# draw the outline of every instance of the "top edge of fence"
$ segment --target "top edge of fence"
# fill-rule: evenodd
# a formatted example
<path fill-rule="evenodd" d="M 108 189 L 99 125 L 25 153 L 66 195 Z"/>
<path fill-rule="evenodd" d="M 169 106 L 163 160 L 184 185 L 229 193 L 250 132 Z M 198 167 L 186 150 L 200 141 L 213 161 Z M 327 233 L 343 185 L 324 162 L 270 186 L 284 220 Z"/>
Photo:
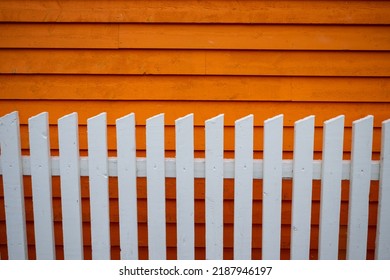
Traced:
<path fill-rule="evenodd" d="M 88 122 L 91 121 L 103 119 L 106 119 L 107 118 L 107 114 L 106 112 L 102 112 L 87 119 Z"/>
<path fill-rule="evenodd" d="M 30 117 L 29 120 L 30 121 L 35 120 L 33 119 L 48 118 L 49 114 L 48 112 L 42 112 L 40 113 Z"/>
<path fill-rule="evenodd" d="M 252 120 L 254 120 L 254 115 L 252 114 L 250 114 L 248 115 L 236 120 L 235 123 L 236 124 L 241 123 L 239 122 L 244 122 L 250 120 L 254 121 Z"/>
<path fill-rule="evenodd" d="M 128 114 L 116 119 L 116 123 L 121 123 L 119 122 L 125 121 L 129 119 L 135 119 L 135 113 L 130 113 Z"/>
<path fill-rule="evenodd" d="M 78 114 L 77 112 L 73 112 L 69 114 L 63 116 L 58 119 L 58 122 L 65 121 L 69 119 L 73 119 L 74 118 L 78 119 Z"/>
<path fill-rule="evenodd" d="M 225 114 L 220 114 L 216 116 L 206 120 L 205 122 L 206 124 L 211 123 L 213 123 L 219 121 L 223 121 L 224 119 Z"/>
<path fill-rule="evenodd" d="M 310 115 L 308 116 L 303 118 L 296 121 L 295 124 L 297 124 L 306 122 L 313 121 L 314 123 L 315 119 L 315 115 Z"/>
<path fill-rule="evenodd" d="M 19 118 L 19 113 L 18 111 L 15 111 L 8 113 L 0 117 L 0 121 L 6 120 L 8 119 L 12 119 Z"/>
<path fill-rule="evenodd" d="M 187 120 L 192 120 L 194 119 L 194 115 L 195 114 L 192 113 L 188 114 L 179 118 L 178 117 L 175 121 L 175 123 L 177 123 Z"/>
<path fill-rule="evenodd" d="M 264 121 L 264 124 L 270 124 L 276 122 L 283 122 L 284 116 L 284 114 L 280 114 L 278 115 L 277 115 L 273 117 L 269 118 Z"/>
<path fill-rule="evenodd" d="M 325 122 L 324 120 L 324 125 L 336 122 L 342 122 L 340 121 L 344 122 L 345 120 L 345 115 L 339 115 L 335 117 L 327 120 Z"/>
<path fill-rule="evenodd" d="M 147 122 L 151 122 L 159 120 L 164 120 L 165 116 L 165 113 L 162 113 L 155 115 L 148 118 L 147 117 Z"/>

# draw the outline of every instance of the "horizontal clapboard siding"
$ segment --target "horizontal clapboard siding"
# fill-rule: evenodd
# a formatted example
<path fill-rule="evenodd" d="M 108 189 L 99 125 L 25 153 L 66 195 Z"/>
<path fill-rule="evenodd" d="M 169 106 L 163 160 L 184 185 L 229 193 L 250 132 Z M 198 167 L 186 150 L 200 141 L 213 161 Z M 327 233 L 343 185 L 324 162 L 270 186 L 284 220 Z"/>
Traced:
<path fill-rule="evenodd" d="M 77 76 L 71 75 L 67 76 L 61 75 L 45 76 L 40 74 L 35 76 L 17 75 L 8 75 L 0 76 L 2 93 L 3 99 L 92 100 L 148 100 L 152 101 L 161 100 L 184 101 L 191 100 L 212 101 L 216 100 L 225 101 L 292 101 L 345 102 L 388 102 L 390 98 L 389 94 L 390 86 L 390 78 L 360 78 L 346 78 L 312 77 L 308 78 L 300 77 L 282 77 L 214 76 L 122 76 Z"/>
<path fill-rule="evenodd" d="M 170 0 L 164 0 L 150 1 L 146 4 L 139 1 L 118 0 L 114 1 L 101 1 L 93 4 L 93 10 L 90 3 L 76 0 L 68 1 L 48 1 L 34 0 L 26 2 L 22 1 L 7 0 L 0 3 L 0 9 L 4 12 L 0 15 L 1 21 L 20 22 L 120 22 L 194 23 L 259 23 L 310 24 L 314 23 L 327 24 L 390 24 L 389 2 L 385 1 L 281 1 L 228 1 L 224 0 L 198 1 L 191 0 L 180 3 Z"/>
<path fill-rule="evenodd" d="M 136 128 L 139 132 L 136 141 L 137 155 L 145 156 L 146 144 L 146 119 L 164 111 L 166 128 L 165 147 L 168 156 L 175 156 L 175 119 L 194 112 L 194 137 L 195 157 L 204 157 L 205 140 L 204 121 L 224 112 L 225 157 L 234 158 L 234 121 L 254 113 L 254 158 L 263 158 L 263 120 L 284 113 L 283 156 L 293 157 L 293 127 L 296 120 L 315 114 L 314 158 L 320 158 L 322 151 L 322 122 L 339 115 L 345 115 L 344 157 L 350 159 L 352 122 L 367 115 L 374 115 L 373 158 L 379 160 L 381 122 L 389 118 L 390 102 L 390 1 L 230 1 L 226 0 L 190 1 L 155 0 L 151 1 L 82 1 L 0 0 L 0 116 L 16 110 L 20 113 L 22 153 L 27 154 L 29 149 L 28 118 L 44 111 L 49 112 L 51 155 L 58 155 L 57 119 L 77 110 L 80 127 L 80 155 L 87 155 L 87 119 L 103 111 L 107 112 L 108 154 L 116 155 L 115 120 L 132 112 L 137 115 Z M 205 258 L 204 221 L 204 211 L 204 182 L 198 178 L 195 183 L 195 257 Z M 291 182 L 283 182 L 283 190 L 281 258 L 289 258 L 291 211 Z M 176 244 L 174 195 L 167 181 L 167 258 L 176 258 Z M 227 181 L 228 197 L 224 218 L 226 222 L 224 258 L 233 258 L 233 182 Z M 147 240 L 145 180 L 139 178 L 140 184 L 139 214 L 142 218 L 139 226 L 140 258 L 148 258 Z M 111 222 L 113 226 L 111 231 L 112 257 L 119 258 L 119 233 L 117 195 L 109 188 Z M 63 258 L 59 182 L 56 178 L 53 182 L 56 254 Z M 317 258 L 319 206 L 318 185 L 313 186 L 313 219 L 310 258 Z M 31 195 L 31 183 L 25 178 L 27 236 L 29 247 L 34 246 Z M 89 206 L 83 206 L 85 257 L 92 258 Z M 2 257 L 7 256 L 5 241 L 5 222 L 3 190 L 0 186 L 0 248 Z M 261 256 L 261 221 L 253 218 L 254 258 Z M 340 256 L 346 258 L 346 214 L 341 215 Z M 375 220 L 370 218 L 368 234 L 368 257 L 372 259 L 375 237 Z M 348 210 L 348 186 L 343 184 L 341 210 Z M 377 194 L 370 198 L 370 216 L 376 217 Z M 89 203 L 88 182 L 82 179 L 83 202 Z M 253 211 L 260 212 L 261 202 L 260 193 L 255 193 Z M 109 186 L 116 184 L 115 179 L 109 178 Z M 373 194 L 378 192 L 373 185 Z"/>
<path fill-rule="evenodd" d="M 262 76 L 288 76 L 339 77 L 349 76 L 358 77 L 388 77 L 390 73 L 390 52 L 379 52 L 370 51 L 358 52 L 336 51 L 305 51 L 273 50 L 269 51 L 253 50 L 184 50 L 130 50 L 126 49 L 116 50 L 77 50 L 73 49 L 65 50 L 61 49 L 55 50 L 29 49 L 0 49 L 0 58 L 2 62 L 0 69 L 1 74 L 74 74 L 107 75 L 107 69 L 110 69 L 109 75 L 187 75 Z"/>
<path fill-rule="evenodd" d="M 390 27 L 383 25 L 366 26 L 310 25 L 228 25 L 217 24 L 207 25 L 190 24 L 186 25 L 170 24 L 94 24 L 90 23 L 78 24 L 39 23 L 35 24 L 29 23 L 5 23 L 0 26 L 0 48 L 76 48 L 119 49 L 207 49 L 214 50 L 218 49 L 269 50 L 344 50 L 365 51 L 369 50 L 386 51 L 390 48 Z"/>

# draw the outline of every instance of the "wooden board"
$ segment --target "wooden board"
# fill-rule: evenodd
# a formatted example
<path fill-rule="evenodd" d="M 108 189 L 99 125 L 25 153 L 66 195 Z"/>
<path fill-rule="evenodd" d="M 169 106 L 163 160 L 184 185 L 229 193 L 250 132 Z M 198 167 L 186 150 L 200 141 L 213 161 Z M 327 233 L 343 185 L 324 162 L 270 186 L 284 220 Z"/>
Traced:
<path fill-rule="evenodd" d="M 53 74 L 124 75 L 211 75 L 234 76 L 238 75 L 269 76 L 322 76 L 385 77 L 390 77 L 390 52 L 379 52 L 313 51 L 259 51 L 223 50 L 109 50 L 56 49 L 52 50 L 32 49 L 0 49 L 0 74 Z"/>
<path fill-rule="evenodd" d="M 190 23 L 194 22 L 207 23 L 263 23 L 306 24 L 318 23 L 327 24 L 388 24 L 390 17 L 390 4 L 385 1 L 260 1 L 229 1 L 223 0 L 201 1 L 188 1 L 182 2 L 167 0 L 148 1 L 148 6 L 139 1 L 107 1 L 87 2 L 74 0 L 70 1 L 43 1 L 39 0 L 23 1 L 8 0 L 0 2 L 0 21 L 29 22 L 151 22 Z"/>
<path fill-rule="evenodd" d="M 89 23 L 83 24 L 58 24 L 6 23 L 0 25 L 0 48 L 43 48 L 122 49 L 230 49 L 253 50 L 329 50 L 388 51 L 390 47 L 390 27 L 385 25 L 364 26 L 338 25 L 286 25 L 206 25 L 190 24 L 186 25 L 164 24 L 93 24 Z"/>

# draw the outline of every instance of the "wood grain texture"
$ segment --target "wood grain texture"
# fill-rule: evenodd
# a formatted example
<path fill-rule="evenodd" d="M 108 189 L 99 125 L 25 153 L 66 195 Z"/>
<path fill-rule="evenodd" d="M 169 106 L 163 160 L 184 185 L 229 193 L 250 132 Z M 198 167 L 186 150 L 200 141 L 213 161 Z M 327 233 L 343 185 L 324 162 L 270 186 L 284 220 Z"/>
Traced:
<path fill-rule="evenodd" d="M 260 77 L 236 76 L 183 76 L 179 75 L 171 76 L 117 76 L 105 75 L 101 76 L 83 75 L 0 75 L 0 100 L 18 99 L 23 100 L 50 100 L 62 102 L 67 100 L 112 101 L 116 100 L 163 101 L 229 101 L 233 104 L 237 101 L 282 101 L 289 102 L 293 101 L 328 102 L 390 102 L 390 78 L 356 77 Z"/>
<path fill-rule="evenodd" d="M 356 52 L 334 51 L 276 51 L 204 50 L 82 50 L 71 49 L 67 50 L 60 49 L 56 50 L 29 49 L 0 49 L 0 74 L 59 74 L 118 75 L 186 75 L 259 76 L 324 76 L 335 77 L 344 76 L 363 77 L 367 76 L 374 77 L 390 77 L 390 52 Z"/>
<path fill-rule="evenodd" d="M 186 25 L 166 24 L 93 24 L 89 23 L 61 24 L 51 23 L 47 24 L 39 23 L 5 23 L 0 25 L 0 48 L 60 48 L 127 49 L 229 49 L 252 50 L 327 50 L 388 51 L 390 47 L 390 27 L 385 25 L 366 25 L 350 26 L 332 25 L 328 26 L 318 25 L 227 25 L 220 24 L 208 25 L 190 24 Z"/>
<path fill-rule="evenodd" d="M 311 23 L 332 24 L 390 24 L 390 4 L 385 1 L 260 1 L 229 1 L 225 0 L 197 1 L 192 0 L 183 2 L 168 0 L 147 1 L 146 4 L 140 1 L 102 1 L 94 2 L 73 0 L 69 1 L 43 1 L 39 0 L 27 1 L 6 0 L 0 2 L 0 21 L 15 22 L 134 22 L 143 23 L 148 22 L 161 23 L 252 23 L 313 24 Z"/>

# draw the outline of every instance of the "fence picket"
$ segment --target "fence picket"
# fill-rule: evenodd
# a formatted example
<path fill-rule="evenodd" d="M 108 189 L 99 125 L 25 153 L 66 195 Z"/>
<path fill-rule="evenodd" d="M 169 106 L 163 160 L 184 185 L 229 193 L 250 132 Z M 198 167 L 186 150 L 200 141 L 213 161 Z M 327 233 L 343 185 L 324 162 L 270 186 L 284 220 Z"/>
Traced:
<path fill-rule="evenodd" d="M 283 135 L 283 115 L 279 115 L 264 122 L 264 154 L 263 177 L 263 210 L 262 212 L 263 218 L 262 258 L 268 260 L 275 260 L 280 259 L 281 225 L 281 202 L 282 180 L 282 167 Z"/>
<path fill-rule="evenodd" d="M 312 202 L 313 153 L 314 145 L 314 116 L 309 116 L 310 117 L 297 121 L 294 128 L 294 147 L 293 170 L 292 211 L 291 234 L 291 259 L 301 259 L 305 260 L 309 259 L 310 245 L 311 208 Z"/>
<path fill-rule="evenodd" d="M 341 194 L 342 164 L 344 131 L 344 116 L 339 116 L 325 122 L 324 122 L 322 170 L 321 193 L 320 213 L 319 236 L 319 244 L 318 253 L 319 259 L 338 259 L 339 229 Z"/>
<path fill-rule="evenodd" d="M 79 260 L 84 258 L 83 249 L 83 236 L 81 202 L 80 168 L 79 155 L 79 148 L 78 117 L 77 113 L 73 113 L 60 118 L 58 122 L 59 154 L 60 158 L 60 172 L 61 194 L 62 216 L 64 251 L 64 259 L 70 259 Z"/>
<path fill-rule="evenodd" d="M 5 209 L 6 221 L 7 243 L 9 259 L 16 260 L 23 260 L 28 259 L 25 211 L 24 198 L 24 194 L 22 166 L 19 121 L 19 116 L 17 111 L 3 116 L 0 120 L 0 138 L 1 156 Z"/>
<path fill-rule="evenodd" d="M 383 260 L 390 260 L 390 220 L 388 216 L 390 212 L 390 119 L 382 122 L 381 154 L 380 174 L 379 187 L 378 210 L 377 228 L 376 241 L 376 245 L 375 258 Z"/>
<path fill-rule="evenodd" d="M 186 259 L 189 260 L 194 259 L 195 255 L 194 248 L 194 151 L 193 118 L 193 113 L 182 118 L 176 120 L 176 176 L 177 224 L 177 247 L 178 259 L 182 260 Z"/>
<path fill-rule="evenodd" d="M 48 260 L 52 260 L 56 258 L 55 250 L 52 197 L 51 161 L 50 150 L 50 143 L 48 117 L 48 113 L 42 113 L 29 119 L 29 134 L 30 152 L 31 170 L 32 184 L 33 202 L 34 224 L 35 237 L 36 255 L 37 259 Z"/>
<path fill-rule="evenodd" d="M 116 120 L 117 138 L 117 150 L 118 188 L 119 215 L 121 259 L 130 259 L 134 260 L 138 259 L 138 236 L 137 213 L 137 187 L 136 160 L 136 148 L 135 125 L 135 114 L 131 114 Z"/>
<path fill-rule="evenodd" d="M 149 259 L 156 260 L 162 260 L 166 259 L 166 233 L 165 202 L 165 187 L 164 134 L 164 114 L 160 114 L 148 119 L 146 123 L 146 153 L 147 175 L 147 201 L 148 225 Z"/>
<path fill-rule="evenodd" d="M 91 229 L 92 251 L 92 259 L 100 260 L 106 260 L 110 259 L 110 231 L 109 208 L 108 174 L 107 136 L 106 113 L 102 113 L 87 120 L 88 140 L 89 174 L 90 207 L 91 213 Z"/>
<path fill-rule="evenodd" d="M 205 189 L 206 219 L 206 259 L 211 260 L 219 260 L 223 258 L 223 182 L 224 134 L 224 114 L 205 121 L 206 152 L 205 150 Z"/>
<path fill-rule="evenodd" d="M 252 214 L 253 192 L 253 115 L 250 115 L 235 122 L 235 167 L 234 190 L 234 259 L 248 260 L 251 259 L 252 245 Z"/>
<path fill-rule="evenodd" d="M 351 164 L 351 173 L 349 197 L 348 225 L 347 240 L 347 259 L 365 259 L 367 246 L 368 222 L 369 195 L 370 189 L 371 161 L 372 146 L 373 116 L 366 116 L 368 117 L 353 122 L 352 133 Z"/>

